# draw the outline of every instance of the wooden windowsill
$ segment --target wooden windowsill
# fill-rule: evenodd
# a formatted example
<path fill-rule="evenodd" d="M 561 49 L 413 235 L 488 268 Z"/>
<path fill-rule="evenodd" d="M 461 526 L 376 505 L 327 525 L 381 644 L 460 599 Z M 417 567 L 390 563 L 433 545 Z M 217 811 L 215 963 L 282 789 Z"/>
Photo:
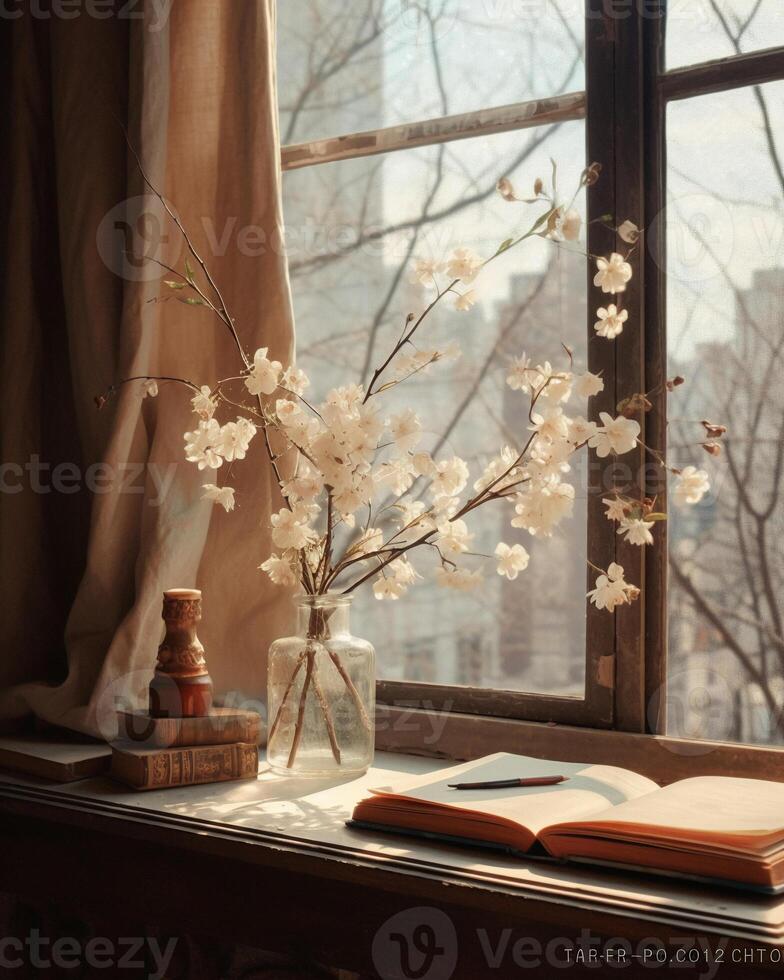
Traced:
<path fill-rule="evenodd" d="M 784 781 L 784 749 L 692 740 L 587 727 L 538 722 L 398 705 L 377 705 L 377 747 L 386 751 L 460 760 L 467 760 L 502 751 L 560 761 L 589 762 L 623 767 L 647 776 L 663 785 L 696 775 L 726 775 Z"/>
<path fill-rule="evenodd" d="M 34 899 L 78 903 L 81 907 L 170 924 L 287 953 L 305 949 L 315 958 L 372 975 L 372 938 L 392 914 L 432 906 L 446 912 L 460 940 L 460 968 L 454 976 L 479 977 L 484 949 L 477 930 L 491 937 L 510 927 L 518 937 L 578 939 L 583 929 L 598 937 L 623 937 L 633 944 L 654 936 L 668 946 L 689 934 L 740 947 L 784 946 L 784 899 L 755 896 L 640 875 L 614 873 L 351 830 L 344 826 L 356 800 L 371 786 L 387 784 L 403 773 L 428 772 L 442 764 L 425 758 L 379 753 L 375 767 L 362 778 L 349 781 L 278 778 L 263 767 L 259 780 L 141 793 L 127 789 L 103 777 L 57 786 L 10 774 L 0 776 L 0 829 L 13 846 L 2 849 L 0 888 Z"/>

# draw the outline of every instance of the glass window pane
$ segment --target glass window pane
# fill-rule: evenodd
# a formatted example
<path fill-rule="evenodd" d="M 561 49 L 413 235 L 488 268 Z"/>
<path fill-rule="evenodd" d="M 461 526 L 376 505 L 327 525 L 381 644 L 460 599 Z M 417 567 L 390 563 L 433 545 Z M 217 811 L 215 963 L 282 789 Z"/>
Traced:
<path fill-rule="evenodd" d="M 677 465 L 696 463 L 711 472 L 714 491 L 696 507 L 682 509 L 671 503 L 670 540 L 669 733 L 755 743 L 783 742 L 784 665 L 784 550 L 781 546 L 784 518 L 781 463 L 784 450 L 784 273 L 784 81 L 760 87 L 707 96 L 670 105 L 668 115 L 668 317 L 669 373 L 685 375 L 689 383 L 671 394 L 669 438 Z M 701 419 L 728 425 L 724 455 L 714 460 L 693 443 Z"/>
<path fill-rule="evenodd" d="M 743 53 L 784 45 L 784 5 L 778 0 L 683 0 L 668 4 L 666 40 L 666 68 L 671 69 Z"/>
<path fill-rule="evenodd" d="M 550 178 L 550 155 L 562 162 L 559 184 L 570 195 L 584 165 L 584 123 L 572 122 L 561 126 L 300 169 L 283 175 L 288 248 L 297 323 L 299 361 L 314 380 L 313 398 L 320 399 L 330 387 L 368 376 L 398 338 L 407 313 L 423 310 L 429 293 L 409 280 L 411 256 L 440 258 L 463 244 L 486 256 L 515 231 L 525 229 L 540 209 L 504 202 L 494 190 L 497 177 L 505 174 L 529 193 L 536 177 Z M 428 578 L 397 602 L 377 602 L 368 591 L 355 599 L 356 631 L 376 642 L 381 677 L 578 695 L 583 693 L 585 652 L 585 493 L 578 473 L 575 513 L 550 542 L 540 542 L 509 526 L 509 508 L 485 506 L 469 518 L 475 552 L 486 553 L 500 540 L 522 543 L 532 556 L 529 570 L 510 583 L 496 574 L 494 561 L 486 562 L 485 584 L 479 593 L 455 594 L 431 584 L 435 555 L 416 556 L 413 561 Z M 414 407 L 426 423 L 423 447 L 442 456 L 458 453 L 470 461 L 473 481 L 492 453 L 509 441 L 521 445 L 527 433 L 527 401 L 505 385 L 508 362 L 525 349 L 536 361 L 564 362 L 561 340 L 573 347 L 578 365 L 586 362 L 585 258 L 539 239 L 494 261 L 477 280 L 478 302 L 469 312 L 456 312 L 449 296 L 425 324 L 419 345 L 444 347 L 454 338 L 464 350 L 461 360 L 439 365 L 386 394 L 390 413 L 405 405 Z"/>
<path fill-rule="evenodd" d="M 278 5 L 278 79 L 282 143 L 300 142 L 528 100 L 584 88 L 582 0 L 478 3 L 472 0 L 289 0 Z"/>

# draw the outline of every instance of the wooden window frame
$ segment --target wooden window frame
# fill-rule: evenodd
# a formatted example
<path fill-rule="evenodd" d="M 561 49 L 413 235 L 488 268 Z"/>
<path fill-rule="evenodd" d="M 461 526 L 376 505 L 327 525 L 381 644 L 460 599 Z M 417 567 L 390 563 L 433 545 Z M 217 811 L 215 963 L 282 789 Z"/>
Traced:
<path fill-rule="evenodd" d="M 588 252 L 602 254 L 627 248 L 600 217 L 612 214 L 618 223 L 628 218 L 644 230 L 665 207 L 666 111 L 670 101 L 784 78 L 784 48 L 766 50 L 665 71 L 664 58 L 667 0 L 585 0 L 585 91 L 379 129 L 286 145 L 280 150 L 283 171 L 538 126 L 558 121 L 586 119 L 586 161 L 602 163 L 601 179 L 587 191 Z M 666 729 L 666 673 L 667 651 L 667 522 L 658 525 L 656 547 L 642 549 L 623 543 L 604 515 L 601 500 L 604 468 L 591 456 L 587 531 L 590 560 L 604 569 L 615 560 L 624 566 L 629 580 L 643 587 L 641 600 L 610 615 L 587 606 L 585 692 L 583 698 L 381 679 L 377 686 L 378 701 L 390 712 L 404 711 L 421 721 L 429 711 L 448 712 L 469 728 L 471 721 L 518 720 L 521 734 L 541 722 L 661 736 Z M 667 375 L 665 242 L 644 241 L 635 258 L 635 276 L 623 299 L 633 326 L 611 344 L 589 344 L 589 370 L 602 373 L 606 388 L 596 399 L 595 411 L 614 412 L 619 401 L 637 392 L 652 392 L 653 409 L 640 420 L 645 444 L 660 453 L 666 450 L 666 393 L 663 383 Z M 644 491 L 659 494 L 659 509 L 667 508 L 656 465 L 646 449 L 625 456 Z M 588 336 L 592 336 L 597 296 L 591 264 L 587 262 Z M 384 747 L 397 747 L 397 738 L 381 737 Z M 597 573 L 588 572 L 586 580 L 590 588 Z M 732 760 L 745 749 L 732 747 Z"/>

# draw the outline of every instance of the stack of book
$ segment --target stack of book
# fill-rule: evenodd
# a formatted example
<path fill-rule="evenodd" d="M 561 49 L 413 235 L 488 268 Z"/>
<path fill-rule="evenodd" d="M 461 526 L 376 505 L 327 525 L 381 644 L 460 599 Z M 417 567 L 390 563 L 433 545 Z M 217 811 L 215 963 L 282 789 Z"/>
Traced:
<path fill-rule="evenodd" d="M 201 717 L 155 717 L 144 711 L 118 712 L 118 741 L 112 747 L 111 776 L 139 791 L 232 780 L 256 778 L 258 770 L 258 747 L 261 724 L 261 717 L 257 712 L 226 708 L 212 708 L 209 714 Z"/>

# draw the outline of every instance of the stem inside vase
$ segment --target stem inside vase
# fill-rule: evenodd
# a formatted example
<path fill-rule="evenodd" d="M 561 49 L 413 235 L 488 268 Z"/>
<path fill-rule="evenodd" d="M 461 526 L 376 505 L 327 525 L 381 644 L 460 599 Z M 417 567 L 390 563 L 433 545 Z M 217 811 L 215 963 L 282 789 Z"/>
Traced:
<path fill-rule="evenodd" d="M 351 761 L 344 766 L 354 771 L 366 767 L 372 755 L 373 729 L 371 718 L 373 712 L 375 688 L 374 668 L 375 656 L 371 645 L 352 636 L 349 630 L 349 596 L 305 595 L 298 599 L 298 635 L 275 642 L 270 650 L 270 727 L 268 741 L 269 754 L 280 759 L 276 767 L 288 771 L 307 771 L 308 761 L 302 754 L 313 756 L 314 749 L 327 754 L 335 768 L 343 768 L 346 752 L 352 761 L 361 756 L 361 766 Z"/>

